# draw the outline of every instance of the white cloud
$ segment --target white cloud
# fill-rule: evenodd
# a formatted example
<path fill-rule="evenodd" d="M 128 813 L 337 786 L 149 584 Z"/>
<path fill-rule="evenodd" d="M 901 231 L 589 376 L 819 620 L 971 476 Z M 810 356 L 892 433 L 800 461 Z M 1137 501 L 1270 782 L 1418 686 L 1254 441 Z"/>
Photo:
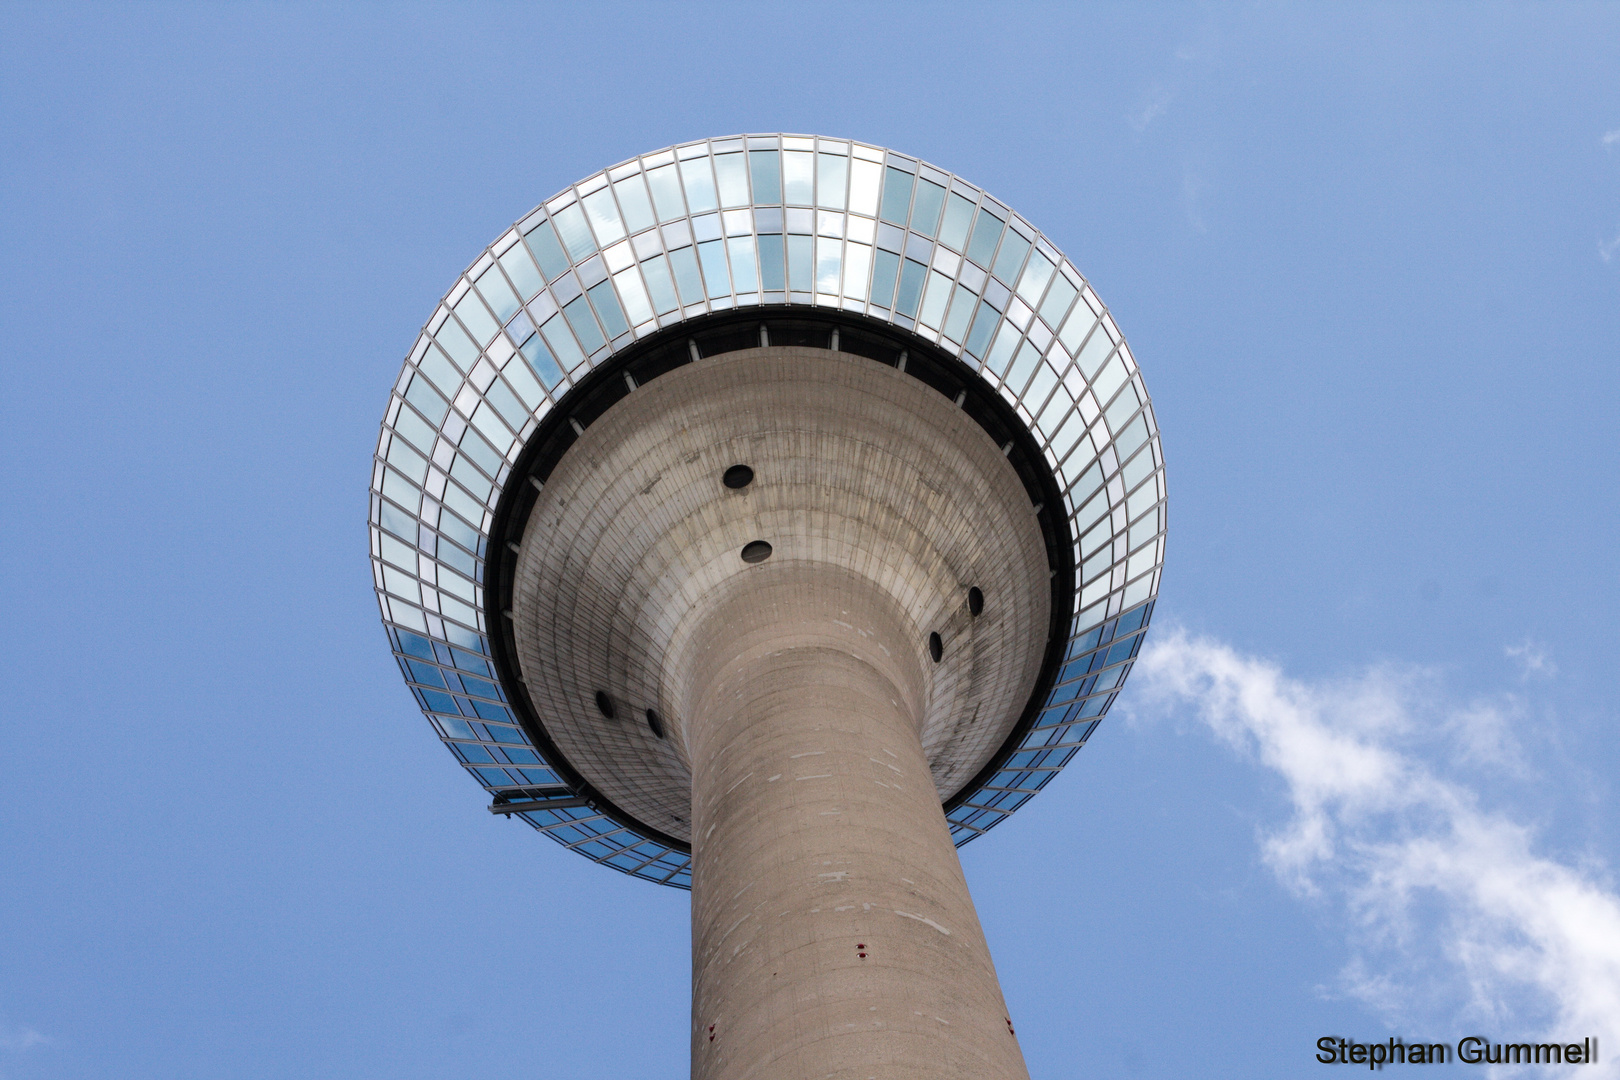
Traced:
<path fill-rule="evenodd" d="M 1600 241 L 1598 245 L 1598 252 L 1601 258 L 1605 263 L 1609 262 L 1620 249 L 1620 233 L 1612 239 L 1607 241 Z"/>
<path fill-rule="evenodd" d="M 1501 728 L 1515 704 L 1446 705 L 1424 674 L 1376 670 L 1356 679 L 1315 684 L 1288 677 L 1274 664 L 1239 653 L 1219 642 L 1171 630 L 1148 646 L 1138 666 L 1146 702 L 1188 706 L 1222 742 L 1275 772 L 1285 783 L 1292 814 L 1286 825 L 1260 839 L 1264 860 L 1291 890 L 1343 907 L 1354 958 L 1341 975 L 1344 987 L 1414 1035 L 1413 1023 L 1441 1008 L 1502 1040 L 1604 1038 L 1605 1048 L 1620 1047 L 1620 898 L 1596 868 L 1572 866 L 1538 851 L 1533 830 L 1484 805 L 1480 791 L 1432 766 L 1419 749 L 1427 739 L 1445 739 L 1444 753 L 1457 753 L 1457 734 L 1472 723 Z M 1614 1049 L 1593 1069 L 1581 1067 L 1570 1072 L 1591 1079 L 1620 1076 Z"/>
<path fill-rule="evenodd" d="M 1527 639 L 1518 645 L 1504 647 L 1504 652 L 1508 657 L 1517 661 L 1521 667 L 1521 677 L 1527 679 L 1533 676 L 1549 678 L 1557 674 L 1557 668 L 1544 646 Z"/>
<path fill-rule="evenodd" d="M 1620 142 L 1620 129 L 1615 129 L 1605 133 L 1601 139 L 1602 145 L 1609 146 Z"/>

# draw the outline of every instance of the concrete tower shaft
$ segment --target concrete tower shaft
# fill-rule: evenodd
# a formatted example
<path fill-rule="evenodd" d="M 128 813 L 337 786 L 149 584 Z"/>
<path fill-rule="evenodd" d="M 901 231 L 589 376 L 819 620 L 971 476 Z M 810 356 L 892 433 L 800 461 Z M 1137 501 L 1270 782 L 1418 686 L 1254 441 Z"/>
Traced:
<path fill-rule="evenodd" d="M 525 527 L 513 583 L 513 631 L 524 682 L 552 740 L 587 781 L 625 812 L 693 845 L 694 1077 L 1024 1077 L 1022 1060 L 940 805 L 1003 745 L 1040 675 L 1051 614 L 1047 553 L 1028 493 L 998 446 L 950 400 L 890 366 L 828 349 L 765 347 L 723 354 L 678 368 L 623 397 L 595 421 L 552 471 Z M 721 477 L 738 463 L 753 470 L 753 482 L 733 489 Z M 768 559 L 746 562 L 741 551 L 756 540 L 772 545 Z M 983 594 L 982 611 L 970 610 L 969 589 Z"/>

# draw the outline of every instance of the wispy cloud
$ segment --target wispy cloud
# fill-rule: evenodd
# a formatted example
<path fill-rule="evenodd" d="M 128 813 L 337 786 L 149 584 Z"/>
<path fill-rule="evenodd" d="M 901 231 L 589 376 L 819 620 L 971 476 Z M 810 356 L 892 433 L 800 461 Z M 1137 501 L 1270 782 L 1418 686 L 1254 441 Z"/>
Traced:
<path fill-rule="evenodd" d="M 1612 260 L 1616 253 L 1620 251 L 1620 233 L 1608 241 L 1600 241 L 1598 245 L 1598 252 L 1602 260 L 1606 263 Z"/>
<path fill-rule="evenodd" d="M 1602 136 L 1601 141 L 1604 146 L 1611 146 L 1620 143 L 1620 129 L 1615 129 L 1607 132 Z"/>
<path fill-rule="evenodd" d="M 40 1032 L 25 1026 L 0 1025 L 0 1051 L 9 1052 L 22 1052 L 39 1045 L 47 1044 L 50 1040 Z"/>
<path fill-rule="evenodd" d="M 1136 132 L 1143 132 L 1160 116 L 1164 114 L 1173 98 L 1171 91 L 1162 86 L 1155 84 L 1149 88 L 1143 97 L 1141 105 L 1127 118 Z"/>
<path fill-rule="evenodd" d="M 1521 678 L 1526 679 L 1533 677 L 1551 678 L 1557 674 L 1557 667 L 1544 646 L 1529 639 L 1518 644 L 1504 647 L 1504 654 L 1517 662 L 1521 668 Z"/>
<path fill-rule="evenodd" d="M 1606 1046 L 1620 1046 L 1620 898 L 1597 868 L 1568 864 L 1539 851 L 1534 831 L 1486 805 L 1479 789 L 1448 775 L 1423 752 L 1426 740 L 1443 740 L 1442 754 L 1455 751 L 1458 731 L 1503 721 L 1513 702 L 1448 705 L 1421 673 L 1376 670 L 1348 681 L 1313 683 L 1287 676 L 1277 666 L 1209 639 L 1171 630 L 1147 649 L 1138 665 L 1149 693 L 1138 701 L 1188 708 L 1217 738 L 1281 777 L 1292 809 L 1288 823 L 1261 838 L 1263 859 L 1292 891 L 1342 908 L 1355 958 L 1342 974 L 1344 989 L 1406 1026 L 1450 995 L 1449 1011 L 1520 1041 L 1540 1029 L 1557 1040 L 1607 1035 Z M 1613 1054 L 1597 1068 L 1575 1070 L 1590 1079 L 1620 1075 Z"/>

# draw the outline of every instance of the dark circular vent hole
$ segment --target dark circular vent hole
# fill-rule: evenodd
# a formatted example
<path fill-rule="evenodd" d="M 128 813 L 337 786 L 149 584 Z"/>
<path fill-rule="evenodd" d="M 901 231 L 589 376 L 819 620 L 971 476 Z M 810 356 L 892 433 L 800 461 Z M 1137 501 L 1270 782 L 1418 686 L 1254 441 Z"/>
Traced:
<path fill-rule="evenodd" d="M 665 730 L 661 718 L 656 710 L 650 708 L 646 710 L 646 720 L 649 728 L 658 738 L 663 739 L 665 736 Z"/>
<path fill-rule="evenodd" d="M 595 698 L 597 707 L 604 717 L 611 719 L 615 717 L 615 708 L 612 700 L 605 692 L 597 691 Z"/>
<path fill-rule="evenodd" d="M 726 487 L 732 489 L 740 489 L 749 485 L 754 478 L 754 472 L 751 467 L 741 464 L 737 464 L 728 468 L 723 475 L 723 482 Z"/>
<path fill-rule="evenodd" d="M 928 639 L 928 650 L 933 662 L 938 663 L 942 659 L 943 651 L 943 644 L 940 635 L 936 632 L 931 632 Z"/>
<path fill-rule="evenodd" d="M 976 586 L 970 588 L 968 592 L 968 604 L 970 615 L 975 616 L 982 614 L 984 603 L 984 597 L 982 591 Z"/>
<path fill-rule="evenodd" d="M 769 558 L 773 550 L 771 544 L 762 540 L 756 540 L 745 545 L 741 551 L 741 558 L 748 563 L 759 563 Z"/>

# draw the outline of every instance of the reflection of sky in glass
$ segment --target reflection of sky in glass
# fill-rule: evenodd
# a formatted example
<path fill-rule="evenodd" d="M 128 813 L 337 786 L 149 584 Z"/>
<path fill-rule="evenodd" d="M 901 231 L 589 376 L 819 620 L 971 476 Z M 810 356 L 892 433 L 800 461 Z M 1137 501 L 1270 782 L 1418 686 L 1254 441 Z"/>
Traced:
<path fill-rule="evenodd" d="M 374 468 L 371 505 L 372 556 L 380 606 L 404 675 L 442 739 L 487 791 L 551 789 L 558 805 L 521 815 L 554 839 L 628 873 L 683 887 L 690 883 L 689 859 L 568 801 L 570 794 L 518 731 L 488 663 L 480 573 L 494 506 L 525 439 L 576 382 L 617 350 L 682 319 L 747 305 L 806 304 L 859 312 L 920 335 L 973 366 L 1028 423 L 1064 491 L 1077 569 L 1076 602 L 1066 662 L 1038 722 L 1007 766 L 948 816 L 959 844 L 994 826 L 1062 768 L 1106 712 L 1140 645 L 1162 563 L 1165 519 L 1162 459 L 1150 405 L 1129 349 L 1085 279 L 1034 228 L 974 186 L 904 155 L 848 142 L 773 135 L 710 140 L 645 155 L 584 180 L 549 200 L 493 244 L 449 291 L 412 349 L 390 399 Z"/>

